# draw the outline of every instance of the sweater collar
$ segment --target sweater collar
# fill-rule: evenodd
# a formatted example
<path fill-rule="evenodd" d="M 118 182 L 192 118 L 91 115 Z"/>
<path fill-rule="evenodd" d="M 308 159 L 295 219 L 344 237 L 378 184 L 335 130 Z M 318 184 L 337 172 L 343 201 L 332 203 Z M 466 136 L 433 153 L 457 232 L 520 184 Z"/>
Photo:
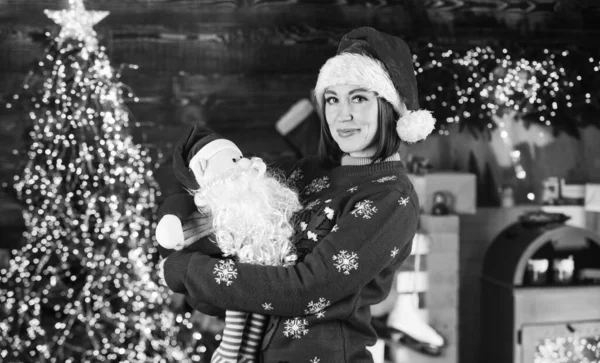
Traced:
<path fill-rule="evenodd" d="M 350 166 L 352 165 L 357 166 L 364 165 L 368 165 L 372 164 L 372 159 L 367 157 L 355 157 L 348 155 L 350 154 L 345 154 L 341 160 L 341 166 Z M 378 161 L 374 163 L 393 161 L 401 161 L 399 153 L 395 153 L 382 161 Z"/>
<path fill-rule="evenodd" d="M 398 153 L 396 153 L 382 161 L 373 163 L 371 158 L 358 158 L 347 155 L 343 156 L 341 161 L 341 165 L 332 170 L 333 175 L 339 177 L 341 181 L 348 177 L 362 177 L 376 174 L 393 172 L 397 172 L 404 169 L 404 165 Z"/>

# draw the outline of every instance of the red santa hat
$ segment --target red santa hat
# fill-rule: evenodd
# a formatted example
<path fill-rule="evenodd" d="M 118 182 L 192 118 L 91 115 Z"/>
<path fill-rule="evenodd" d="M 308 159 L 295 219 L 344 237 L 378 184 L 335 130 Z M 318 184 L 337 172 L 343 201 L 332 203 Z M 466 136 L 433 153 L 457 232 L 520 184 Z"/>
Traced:
<path fill-rule="evenodd" d="M 369 27 L 362 27 L 345 34 L 340 43 L 336 55 L 328 60 L 321 68 L 315 88 L 315 95 L 321 111 L 324 103 L 323 94 L 328 87 L 345 84 L 352 84 L 364 87 L 378 94 L 382 98 L 389 102 L 400 116 L 398 120 L 396 129 L 399 136 L 402 140 L 411 143 L 424 139 L 433 131 L 436 122 L 429 111 L 419 109 L 417 83 L 413 65 L 412 56 L 408 45 L 400 38 L 381 32 Z"/>
<path fill-rule="evenodd" d="M 187 188 L 191 190 L 195 190 L 200 188 L 196 178 L 190 166 L 199 160 L 208 160 L 218 152 L 227 149 L 233 149 L 239 152 L 242 157 L 242 153 L 236 145 L 213 131 L 201 125 L 193 125 L 175 145 L 173 159 L 173 167 L 174 173 L 178 180 Z"/>

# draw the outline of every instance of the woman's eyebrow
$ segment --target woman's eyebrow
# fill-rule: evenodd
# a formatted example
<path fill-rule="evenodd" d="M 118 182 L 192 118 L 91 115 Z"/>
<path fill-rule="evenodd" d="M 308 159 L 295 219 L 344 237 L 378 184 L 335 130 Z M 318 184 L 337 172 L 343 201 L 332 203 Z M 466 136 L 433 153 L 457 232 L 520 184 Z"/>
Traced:
<path fill-rule="evenodd" d="M 367 92 L 371 91 L 365 88 L 357 88 L 352 90 L 348 93 L 351 95 L 358 92 Z"/>

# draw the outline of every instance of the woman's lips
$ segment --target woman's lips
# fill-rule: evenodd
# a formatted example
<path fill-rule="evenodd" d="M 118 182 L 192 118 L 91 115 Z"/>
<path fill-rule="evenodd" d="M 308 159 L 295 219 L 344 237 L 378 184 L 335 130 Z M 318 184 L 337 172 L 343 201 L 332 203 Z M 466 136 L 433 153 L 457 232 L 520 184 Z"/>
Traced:
<path fill-rule="evenodd" d="M 342 137 L 343 138 L 352 136 L 360 131 L 360 129 L 338 129 L 337 132 L 338 136 Z"/>

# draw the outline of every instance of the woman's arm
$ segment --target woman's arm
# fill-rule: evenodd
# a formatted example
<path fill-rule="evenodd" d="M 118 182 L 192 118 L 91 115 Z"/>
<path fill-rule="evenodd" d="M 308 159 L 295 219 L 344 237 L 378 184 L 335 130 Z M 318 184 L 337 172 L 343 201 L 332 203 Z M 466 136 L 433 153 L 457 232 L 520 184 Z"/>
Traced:
<path fill-rule="evenodd" d="M 248 311 L 283 316 L 295 316 L 306 315 L 309 304 L 322 298 L 332 304 L 357 292 L 389 265 L 398 266 L 409 255 L 412 241 L 418 222 L 418 201 L 412 189 L 408 193 L 386 188 L 374 194 L 355 193 L 346 211 L 335 211 L 341 214 L 334 229 L 320 241 L 313 251 L 306 256 L 303 262 L 291 267 L 260 266 L 233 262 L 232 260 L 211 258 L 203 254 L 184 251 L 174 252 L 165 262 L 165 281 L 173 291 L 188 294 L 196 300 L 225 309 Z M 367 209 L 370 213 L 361 213 Z"/>

